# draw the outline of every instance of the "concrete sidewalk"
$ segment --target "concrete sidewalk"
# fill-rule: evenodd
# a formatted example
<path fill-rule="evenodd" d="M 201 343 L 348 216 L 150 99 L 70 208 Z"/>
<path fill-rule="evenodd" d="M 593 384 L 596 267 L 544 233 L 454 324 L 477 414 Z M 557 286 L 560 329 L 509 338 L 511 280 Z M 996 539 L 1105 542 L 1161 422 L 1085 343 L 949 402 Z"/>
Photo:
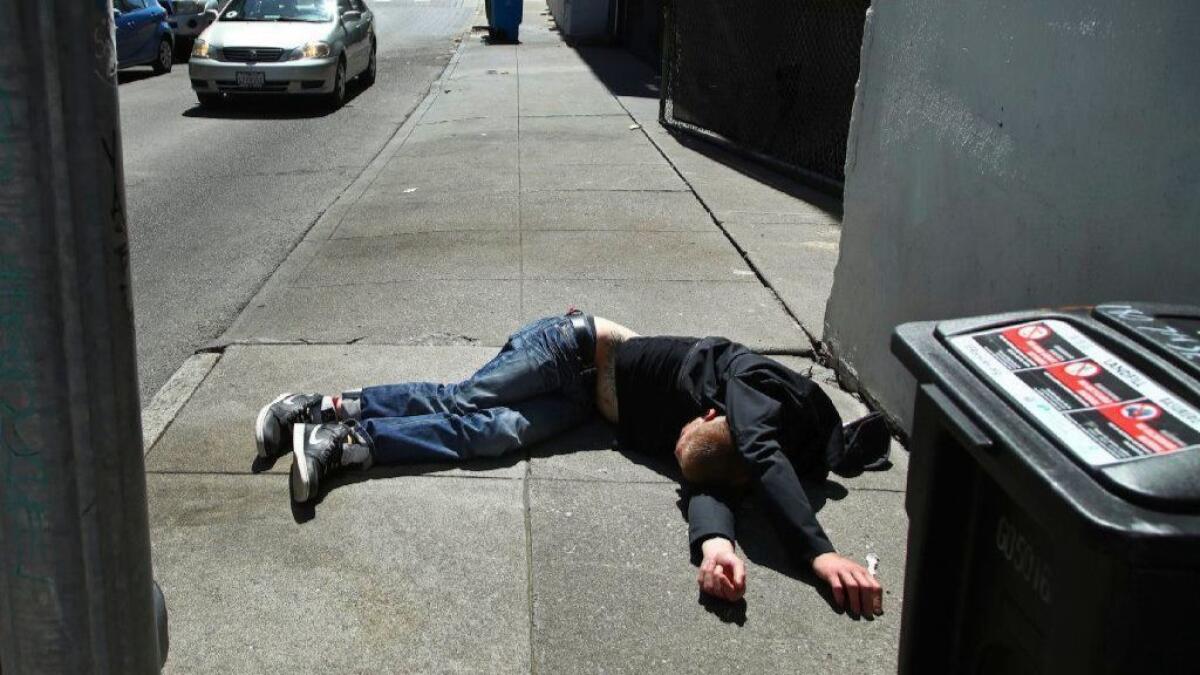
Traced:
<path fill-rule="evenodd" d="M 801 188 L 703 146 L 679 141 L 657 126 L 657 93 L 649 70 L 618 49 L 569 48 L 548 23 L 541 3 L 526 2 L 521 45 L 489 45 L 469 35 L 436 89 L 371 166 L 319 221 L 209 354 L 198 356 L 154 403 L 147 464 L 156 575 L 172 612 L 170 672 L 895 672 L 906 524 L 903 508 L 906 453 L 895 450 L 893 470 L 829 483 L 816 491 L 822 523 L 844 555 L 879 555 L 887 614 L 871 622 L 838 615 L 790 563 L 751 503 L 738 520 L 742 551 L 750 563 L 745 609 L 699 603 L 673 469 L 616 453 L 609 429 L 599 422 L 506 461 L 456 466 L 419 466 L 346 475 L 311 512 L 289 509 L 285 459 L 267 473 L 252 474 L 252 421 L 260 405 L 282 391 L 329 391 L 396 380 L 453 380 L 470 374 L 526 320 L 576 305 L 646 333 L 722 334 L 770 353 L 824 383 L 848 419 L 865 410 L 806 355 L 821 323 L 838 237 L 836 210 Z"/>

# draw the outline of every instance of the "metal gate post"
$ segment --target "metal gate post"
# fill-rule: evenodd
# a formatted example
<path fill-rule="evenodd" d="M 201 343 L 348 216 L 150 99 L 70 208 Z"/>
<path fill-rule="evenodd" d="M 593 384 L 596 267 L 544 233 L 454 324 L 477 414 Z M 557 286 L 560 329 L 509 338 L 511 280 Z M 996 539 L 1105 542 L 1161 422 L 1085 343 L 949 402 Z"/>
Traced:
<path fill-rule="evenodd" d="M 148 673 L 161 667 L 154 603 L 129 269 L 111 0 L 0 1 L 0 668 L 7 673 Z"/>

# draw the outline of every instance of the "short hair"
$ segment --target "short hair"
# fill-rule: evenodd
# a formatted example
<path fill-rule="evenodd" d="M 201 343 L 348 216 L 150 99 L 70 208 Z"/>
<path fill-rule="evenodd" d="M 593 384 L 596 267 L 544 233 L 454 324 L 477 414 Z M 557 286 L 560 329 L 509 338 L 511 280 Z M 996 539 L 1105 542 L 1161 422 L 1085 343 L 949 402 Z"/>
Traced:
<path fill-rule="evenodd" d="M 680 468 L 686 479 L 690 482 L 701 485 L 741 486 L 749 481 L 750 473 L 746 462 L 735 449 L 727 423 L 723 421 L 719 423 L 705 423 L 696 428 L 689 436 L 681 450 L 680 457 Z"/>

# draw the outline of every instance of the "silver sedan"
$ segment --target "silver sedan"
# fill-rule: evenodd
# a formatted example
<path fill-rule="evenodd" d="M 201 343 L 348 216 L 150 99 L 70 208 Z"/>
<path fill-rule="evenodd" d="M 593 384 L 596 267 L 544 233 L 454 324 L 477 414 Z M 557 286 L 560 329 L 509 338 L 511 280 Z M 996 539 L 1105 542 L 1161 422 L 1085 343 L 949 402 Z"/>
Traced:
<path fill-rule="evenodd" d="M 367 86 L 374 82 L 376 70 L 376 40 L 372 13 L 361 0 L 231 0 L 195 42 L 189 64 L 191 83 L 202 106 L 216 105 L 227 94 L 298 94 L 323 96 L 331 107 L 338 107 L 345 101 L 347 80 L 358 78 Z"/>

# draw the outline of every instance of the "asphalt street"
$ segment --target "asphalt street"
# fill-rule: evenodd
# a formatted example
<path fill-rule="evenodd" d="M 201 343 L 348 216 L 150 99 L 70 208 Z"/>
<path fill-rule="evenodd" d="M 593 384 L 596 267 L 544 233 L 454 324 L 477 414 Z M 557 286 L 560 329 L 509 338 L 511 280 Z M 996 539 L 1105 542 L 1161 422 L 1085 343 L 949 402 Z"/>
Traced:
<path fill-rule="evenodd" d="M 189 355 L 222 333 L 320 215 L 381 150 L 442 71 L 455 49 L 454 39 L 470 26 L 476 0 L 377 0 L 369 4 L 376 14 L 379 62 L 377 84 L 365 90 L 351 86 L 348 104 L 336 112 L 292 100 L 255 101 L 211 111 L 199 109 L 188 81 L 186 64 L 178 64 L 169 75 L 153 76 L 148 66 L 121 71 L 119 84 L 141 391 L 146 402 Z"/>

